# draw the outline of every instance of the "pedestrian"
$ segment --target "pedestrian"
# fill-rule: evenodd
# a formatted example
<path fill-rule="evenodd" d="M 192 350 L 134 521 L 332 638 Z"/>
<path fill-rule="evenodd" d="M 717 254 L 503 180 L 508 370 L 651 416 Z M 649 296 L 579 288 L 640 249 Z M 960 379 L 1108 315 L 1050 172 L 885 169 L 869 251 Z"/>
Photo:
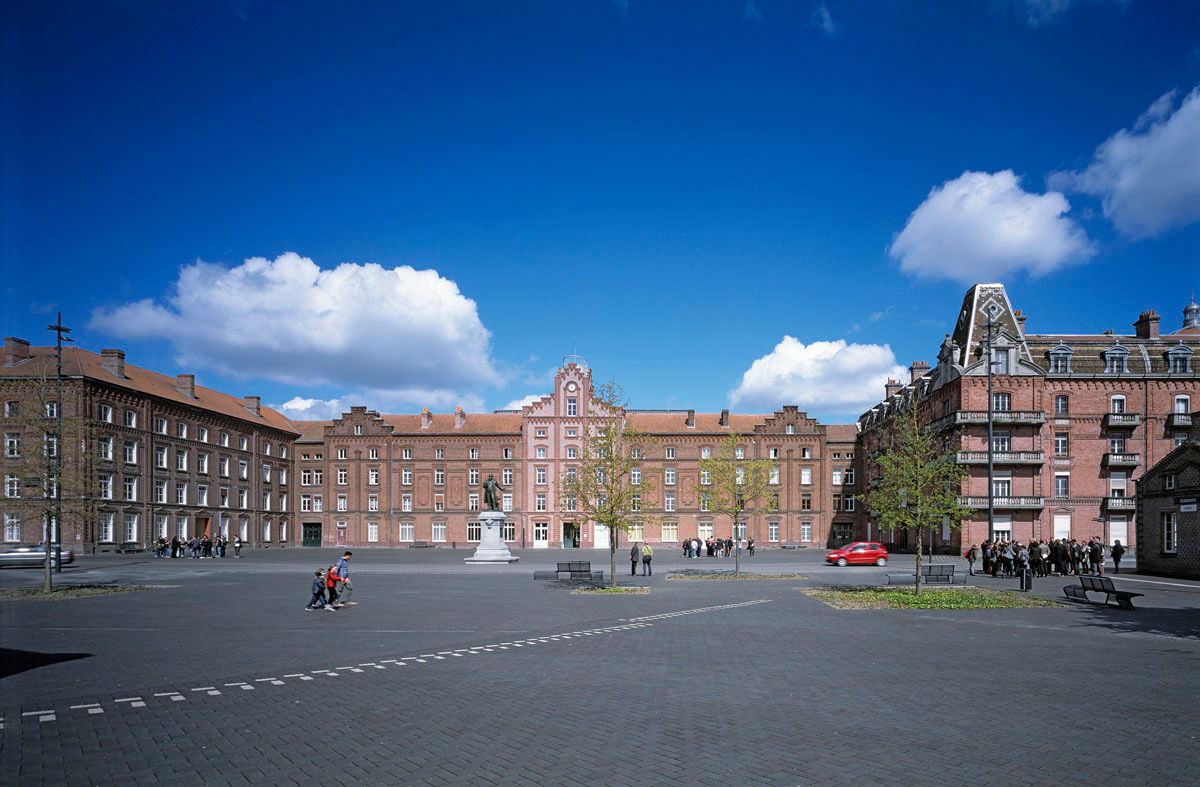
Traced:
<path fill-rule="evenodd" d="M 972 544 L 970 548 L 966 551 L 965 556 L 968 562 L 969 568 L 969 575 L 973 577 L 975 573 L 974 571 L 975 563 L 979 560 L 980 552 L 978 545 Z"/>
<path fill-rule="evenodd" d="M 340 591 L 343 598 L 342 605 L 355 605 L 358 603 L 351 600 L 353 588 L 349 576 L 348 561 L 352 556 L 352 552 L 346 551 L 342 557 L 335 564 L 336 572 L 340 582 L 341 582 Z"/>
<path fill-rule="evenodd" d="M 1114 573 L 1119 573 L 1119 566 L 1121 558 L 1126 551 L 1120 540 L 1115 540 L 1110 552 L 1114 565 Z"/>
<path fill-rule="evenodd" d="M 690 556 L 690 540 L 684 539 L 682 543 L 682 551 L 683 549 L 682 557 L 687 558 Z"/>
<path fill-rule="evenodd" d="M 235 536 L 234 543 L 235 557 L 240 558 L 240 551 L 243 545 L 240 536 Z"/>
<path fill-rule="evenodd" d="M 338 578 L 335 565 L 331 565 L 325 572 L 325 588 L 327 596 L 327 609 L 334 611 L 341 605 L 337 603 L 338 599 L 338 594 L 337 590 Z"/>
<path fill-rule="evenodd" d="M 1100 540 L 1097 538 L 1092 541 L 1090 548 L 1090 557 L 1093 573 L 1099 576 L 1103 576 L 1104 556 L 1104 547 Z"/>
<path fill-rule="evenodd" d="M 640 557 L 640 550 L 638 542 L 633 542 L 630 552 L 631 568 L 631 576 L 635 576 L 637 573 L 637 568 Z"/>
<path fill-rule="evenodd" d="M 172 537 L 170 546 L 171 552 L 170 557 L 173 559 L 179 556 L 181 549 L 180 541 L 178 535 Z"/>
<path fill-rule="evenodd" d="M 748 539 L 747 546 L 747 550 L 749 558 L 754 556 L 755 541 L 752 537 Z"/>
<path fill-rule="evenodd" d="M 315 578 L 312 584 L 312 597 L 304 609 L 309 612 L 314 609 L 327 608 L 332 610 L 332 607 L 326 607 L 325 602 L 325 596 L 324 592 L 326 583 L 324 570 L 318 569 L 315 573 Z"/>
<path fill-rule="evenodd" d="M 653 555 L 653 550 L 651 546 L 648 542 L 644 542 L 641 551 L 641 556 L 643 571 L 643 576 L 648 576 L 652 575 L 652 570 L 651 563 Z"/>

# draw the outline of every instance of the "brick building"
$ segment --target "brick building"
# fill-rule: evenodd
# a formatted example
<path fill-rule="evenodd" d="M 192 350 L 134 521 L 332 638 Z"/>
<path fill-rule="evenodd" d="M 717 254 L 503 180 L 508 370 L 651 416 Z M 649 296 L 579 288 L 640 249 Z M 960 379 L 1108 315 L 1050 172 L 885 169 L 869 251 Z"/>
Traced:
<path fill-rule="evenodd" d="M 1190 439 L 1168 454 L 1137 481 L 1137 564 L 1139 572 L 1190 579 L 1200 579 L 1200 514 L 1197 507 L 1200 502 L 1200 444 Z"/>
<path fill-rule="evenodd" d="M 583 362 L 566 362 L 556 375 L 552 393 L 518 411 L 443 414 L 383 415 L 359 406 L 332 422 L 296 422 L 299 482 L 297 515 L 305 544 L 380 545 L 473 543 L 479 539 L 480 482 L 492 474 L 505 490 L 503 508 L 509 515 L 505 537 L 516 546 L 607 548 L 610 536 L 603 527 L 586 521 L 561 495 L 561 480 L 578 458 L 593 392 L 591 371 Z M 733 430 L 745 436 L 747 455 L 775 459 L 780 465 L 778 510 L 752 516 L 746 532 L 762 544 L 821 546 L 851 537 L 854 513 L 856 429 L 853 425 L 825 426 L 791 406 L 767 415 L 697 413 L 693 410 L 625 410 L 623 416 L 632 427 L 652 435 L 658 445 L 639 470 L 656 486 L 641 502 L 649 523 L 633 538 L 672 545 L 689 536 L 732 535 L 731 522 L 703 509 L 694 489 L 699 482 L 699 458 Z"/>
<path fill-rule="evenodd" d="M 961 491 L 965 504 L 978 511 L 957 533 L 946 527 L 933 535 L 935 548 L 954 552 L 988 537 L 988 390 L 985 351 L 988 316 L 992 315 L 992 438 L 994 527 L 998 537 L 1022 540 L 1070 537 L 1085 540 L 1093 536 L 1130 543 L 1135 540 L 1133 479 L 1192 436 L 1193 412 L 1200 397 L 1200 377 L 1195 356 L 1200 349 L 1200 306 L 1191 301 L 1184 310 L 1183 326 L 1172 334 L 1159 334 L 1160 315 L 1147 310 L 1133 324 L 1133 334 L 1032 334 L 1026 330 L 1026 316 L 1012 308 L 1002 284 L 977 284 L 967 291 L 953 333 L 946 336 L 933 369 L 926 362 L 913 363 L 908 382 L 889 382 L 884 400 L 860 417 L 858 424 L 867 483 L 880 472 L 874 458 L 888 447 L 891 415 L 900 407 L 913 402 L 925 423 L 945 433 L 946 445 L 970 473 Z M 868 510 L 858 511 L 857 538 L 880 538 Z M 895 533 L 895 544 L 908 547 L 907 534 Z"/>
<path fill-rule="evenodd" d="M 64 348 L 62 401 L 57 400 L 55 347 L 30 347 L 27 341 L 7 336 L 0 376 L 0 399 L 3 403 L 5 488 L 0 507 L 3 511 L 5 542 L 37 542 L 43 540 L 43 513 L 31 510 L 22 496 L 44 497 L 37 479 L 24 478 L 31 452 L 42 458 L 56 449 L 54 408 L 77 429 L 61 448 L 64 473 L 77 477 L 84 498 L 67 506 L 62 529 L 63 546 L 85 552 L 114 550 L 125 544 L 146 548 L 160 536 L 186 537 L 207 532 L 241 536 L 249 545 L 269 545 L 290 542 L 292 444 L 298 435 L 280 413 L 262 406 L 258 396 L 237 398 L 197 385 L 191 373 L 170 377 L 127 364 L 123 350 L 104 350 L 98 354 L 75 347 Z"/>

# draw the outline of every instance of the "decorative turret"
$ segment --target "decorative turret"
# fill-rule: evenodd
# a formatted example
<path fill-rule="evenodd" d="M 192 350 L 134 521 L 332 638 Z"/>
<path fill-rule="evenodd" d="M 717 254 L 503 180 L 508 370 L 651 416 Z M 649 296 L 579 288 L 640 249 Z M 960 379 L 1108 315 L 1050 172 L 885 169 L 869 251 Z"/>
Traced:
<path fill-rule="evenodd" d="M 1183 311 L 1183 328 L 1200 328 L 1200 304 L 1196 303 L 1193 293 L 1188 304 Z"/>

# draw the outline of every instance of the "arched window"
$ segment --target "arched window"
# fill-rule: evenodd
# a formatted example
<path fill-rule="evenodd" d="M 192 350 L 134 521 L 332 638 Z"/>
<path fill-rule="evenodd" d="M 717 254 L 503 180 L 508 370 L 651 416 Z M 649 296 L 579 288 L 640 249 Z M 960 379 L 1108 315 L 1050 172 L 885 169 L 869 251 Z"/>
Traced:
<path fill-rule="evenodd" d="M 1055 395 L 1055 400 L 1054 411 L 1056 415 L 1067 415 L 1069 412 L 1069 397 L 1064 394 Z"/>

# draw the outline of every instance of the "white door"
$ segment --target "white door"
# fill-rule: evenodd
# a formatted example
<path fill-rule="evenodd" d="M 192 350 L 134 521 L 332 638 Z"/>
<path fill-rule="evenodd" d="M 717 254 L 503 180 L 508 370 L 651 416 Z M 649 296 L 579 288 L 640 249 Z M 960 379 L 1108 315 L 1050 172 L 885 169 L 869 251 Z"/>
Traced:
<path fill-rule="evenodd" d="M 549 524 L 546 522 L 535 522 L 533 525 L 533 548 L 549 548 Z"/>
<path fill-rule="evenodd" d="M 609 529 L 604 525 L 597 523 L 593 523 L 593 547 L 599 549 L 610 549 L 609 533 Z"/>
<path fill-rule="evenodd" d="M 1119 540 L 1124 545 L 1128 545 L 1128 520 L 1126 516 L 1122 515 L 1118 516 L 1111 516 L 1109 522 L 1109 545 Z"/>
<path fill-rule="evenodd" d="M 1071 518 L 1069 514 L 1054 514 L 1054 539 L 1066 539 L 1070 538 L 1071 528 Z"/>

